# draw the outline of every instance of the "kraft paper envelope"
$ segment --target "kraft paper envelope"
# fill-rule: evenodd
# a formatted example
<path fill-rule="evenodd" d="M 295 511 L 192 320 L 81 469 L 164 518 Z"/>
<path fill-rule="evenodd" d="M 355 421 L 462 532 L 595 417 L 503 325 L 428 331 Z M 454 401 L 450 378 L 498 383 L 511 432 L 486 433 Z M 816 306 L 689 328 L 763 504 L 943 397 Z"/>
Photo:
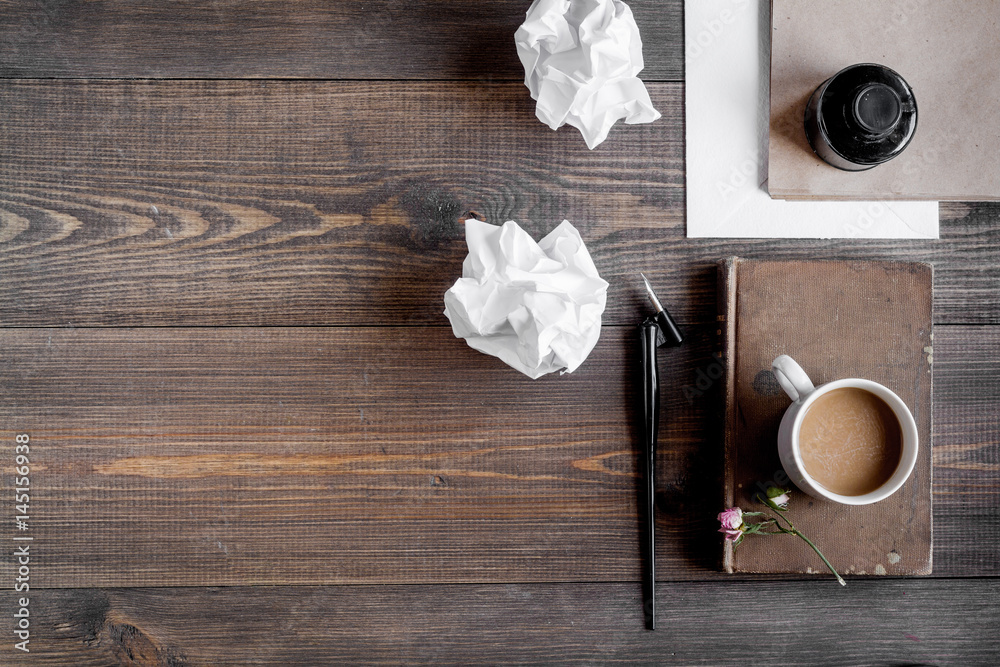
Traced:
<path fill-rule="evenodd" d="M 826 0 L 772 0 L 769 192 L 775 198 L 988 200 L 1000 198 L 1000 0 Z M 898 72 L 913 88 L 918 108 L 917 130 L 911 143 L 899 157 L 865 172 L 845 172 L 825 164 L 811 151 L 801 122 L 808 99 L 817 86 L 846 66 L 866 62 L 882 64 Z"/>

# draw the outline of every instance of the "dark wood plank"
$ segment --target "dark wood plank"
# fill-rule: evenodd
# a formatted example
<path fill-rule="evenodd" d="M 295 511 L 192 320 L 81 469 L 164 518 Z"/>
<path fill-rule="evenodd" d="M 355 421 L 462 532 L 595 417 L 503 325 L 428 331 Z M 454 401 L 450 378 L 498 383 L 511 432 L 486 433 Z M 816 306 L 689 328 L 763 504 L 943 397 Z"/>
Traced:
<path fill-rule="evenodd" d="M 937 323 L 1000 323 L 1000 204 L 943 205 L 942 241 L 687 240 L 684 236 L 682 90 L 678 84 L 652 84 L 650 93 L 665 118 L 650 125 L 616 126 L 609 141 L 591 153 L 573 127 L 554 133 L 535 119 L 530 98 L 520 84 L 225 81 L 114 82 L 29 80 L 0 82 L 0 324 L 8 326 L 444 324 L 442 294 L 460 273 L 465 250 L 461 220 L 475 212 L 496 223 L 513 218 L 538 237 L 567 217 L 581 230 L 603 276 L 611 283 L 607 324 L 632 324 L 641 302 L 637 272 L 645 271 L 682 322 L 711 322 L 715 314 L 715 262 L 722 257 L 914 259 L 935 262 Z"/>
<path fill-rule="evenodd" d="M 1000 521 L 1000 423 L 997 416 L 1000 403 L 1000 336 L 994 327 L 973 327 L 958 329 L 937 327 L 934 339 L 934 439 L 935 565 L 946 563 L 958 570 L 975 571 L 982 566 L 994 573 L 1000 572 L 1000 549 L 969 550 L 962 546 L 962 530 L 946 518 L 946 514 L 961 514 L 967 517 L 971 525 L 997 525 Z"/>
<path fill-rule="evenodd" d="M 437 1 L 424 6 L 381 0 L 363 2 L 299 0 L 293 3 L 265 0 L 249 4 L 235 0 L 217 0 L 211 3 L 108 0 L 98 3 L 81 0 L 8 0 L 0 4 L 0 77 L 188 78 L 443 79 L 522 79 L 524 74 L 512 39 L 530 3 L 506 0 L 485 3 L 468 0 Z M 682 2 L 629 1 L 643 40 L 645 69 L 643 75 L 648 80 L 680 80 L 683 76 Z"/>
<path fill-rule="evenodd" d="M 637 584 L 594 584 L 470 586 L 270 587 L 194 589 L 43 590 L 31 594 L 31 652 L 16 662 L 35 665 L 146 665 L 489 664 L 634 664 L 677 665 L 800 664 L 827 666 L 885 664 L 992 665 L 1000 656 L 999 580 L 924 580 L 854 581 L 844 590 L 832 582 L 680 583 L 659 585 L 659 630 L 644 631 Z M 13 637 L 13 611 L 1 615 L 0 630 L 5 638 Z M 10 665 L 17 657 L 9 639 L 0 646 L 0 658 Z"/>
<path fill-rule="evenodd" d="M 637 347 L 632 327 L 607 328 L 592 357 L 576 373 L 531 381 L 492 358 L 473 352 L 444 328 L 280 328 L 0 329 L 0 442 L 12 442 L 15 431 L 32 436 L 32 534 L 45 555 L 36 583 L 45 587 L 637 580 L 639 576 L 634 390 Z M 941 327 L 936 328 L 937 362 L 935 408 L 941 473 L 935 482 L 936 574 L 960 576 L 1000 574 L 1000 484 L 995 378 L 1000 376 L 1000 327 Z M 658 575 L 664 579 L 720 577 L 715 516 L 720 509 L 721 441 L 718 434 L 714 328 L 689 329 L 688 345 L 664 353 L 664 404 L 659 457 Z M 3 561 L 0 576 L 12 581 L 14 561 Z"/>

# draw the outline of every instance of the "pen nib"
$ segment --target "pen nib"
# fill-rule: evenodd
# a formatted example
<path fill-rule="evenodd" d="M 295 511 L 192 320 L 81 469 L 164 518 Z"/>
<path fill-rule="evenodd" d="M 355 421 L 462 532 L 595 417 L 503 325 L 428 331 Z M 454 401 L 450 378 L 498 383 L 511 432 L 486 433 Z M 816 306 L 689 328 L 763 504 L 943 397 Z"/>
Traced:
<path fill-rule="evenodd" d="M 643 273 L 640 272 L 640 275 L 643 279 L 648 296 L 657 312 L 661 312 L 665 310 L 656 296 L 650 283 Z"/>

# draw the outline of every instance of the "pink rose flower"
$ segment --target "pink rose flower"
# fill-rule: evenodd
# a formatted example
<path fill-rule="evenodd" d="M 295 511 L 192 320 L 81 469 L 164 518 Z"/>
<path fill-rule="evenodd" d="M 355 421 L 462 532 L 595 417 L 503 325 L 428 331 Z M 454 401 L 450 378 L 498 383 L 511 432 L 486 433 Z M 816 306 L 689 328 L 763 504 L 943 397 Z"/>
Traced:
<path fill-rule="evenodd" d="M 722 512 L 718 515 L 718 519 L 721 525 L 719 532 L 724 533 L 726 540 L 735 541 L 743 534 L 743 526 L 742 509 L 738 507 L 733 507 Z"/>
<path fill-rule="evenodd" d="M 722 512 L 718 515 L 718 519 L 723 528 L 723 529 L 738 530 L 743 523 L 742 514 L 742 509 L 738 507 L 732 507 Z"/>

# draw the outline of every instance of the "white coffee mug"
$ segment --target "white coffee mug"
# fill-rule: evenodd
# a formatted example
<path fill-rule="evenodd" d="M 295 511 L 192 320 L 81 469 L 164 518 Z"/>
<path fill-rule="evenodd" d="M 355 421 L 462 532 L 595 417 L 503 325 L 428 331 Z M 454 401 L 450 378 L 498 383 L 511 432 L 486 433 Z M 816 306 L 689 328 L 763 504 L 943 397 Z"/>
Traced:
<path fill-rule="evenodd" d="M 787 355 L 781 355 L 772 362 L 772 372 L 780 385 L 793 402 L 785 412 L 779 427 L 778 438 L 778 449 L 781 463 L 787 475 L 798 488 L 814 497 L 848 505 L 864 505 L 880 501 L 898 490 L 908 479 L 916 463 L 918 447 L 918 436 L 916 424 L 911 412 L 899 397 L 887 387 L 869 380 L 853 378 L 837 380 L 815 387 L 800 365 Z M 891 477 L 880 487 L 866 494 L 854 496 L 842 495 L 826 489 L 811 477 L 804 467 L 800 447 L 799 437 L 803 419 L 807 411 L 820 396 L 839 388 L 859 388 L 874 394 L 891 408 L 900 425 L 902 442 L 900 461 Z"/>

